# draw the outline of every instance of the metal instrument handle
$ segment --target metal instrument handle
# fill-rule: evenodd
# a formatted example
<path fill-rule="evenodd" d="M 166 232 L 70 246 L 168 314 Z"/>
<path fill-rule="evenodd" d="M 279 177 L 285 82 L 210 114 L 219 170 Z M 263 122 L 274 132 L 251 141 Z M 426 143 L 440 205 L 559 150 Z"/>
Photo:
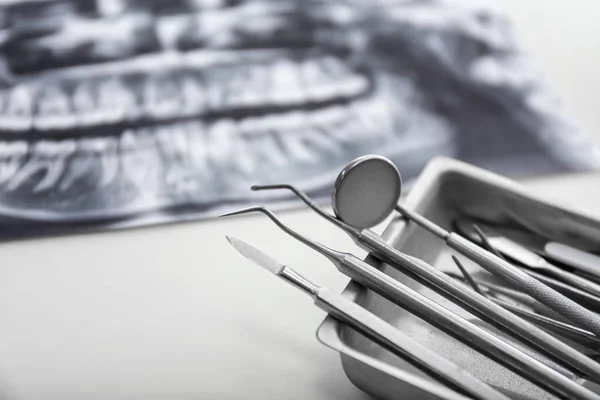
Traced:
<path fill-rule="evenodd" d="M 317 292 L 315 304 L 333 317 L 347 324 L 398 356 L 410 362 L 449 386 L 457 389 L 462 392 L 481 400 L 510 400 L 510 398 L 476 378 L 460 367 L 405 335 L 395 327 L 361 307 L 326 288 L 320 288 Z"/>
<path fill-rule="evenodd" d="M 563 295 L 509 263 L 503 260 L 457 234 L 452 233 L 445 239 L 448 246 L 477 263 L 487 271 L 510 281 L 521 290 L 579 326 L 600 337 L 600 316 Z"/>

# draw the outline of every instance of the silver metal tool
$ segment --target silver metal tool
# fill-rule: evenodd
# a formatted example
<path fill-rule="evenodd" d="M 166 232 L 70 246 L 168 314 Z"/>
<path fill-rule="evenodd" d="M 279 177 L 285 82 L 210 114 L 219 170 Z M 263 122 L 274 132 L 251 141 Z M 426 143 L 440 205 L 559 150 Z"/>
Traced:
<path fill-rule="evenodd" d="M 600 312 L 600 298 L 580 289 L 576 288 L 556 279 L 547 276 L 528 269 L 527 273 L 541 282 L 568 297 L 578 302 L 578 303 L 595 312 Z"/>
<path fill-rule="evenodd" d="M 576 274 L 585 278 L 598 284 L 600 284 L 600 277 L 596 276 L 597 275 L 590 274 L 584 271 L 580 270 L 573 271 L 576 273 Z"/>
<path fill-rule="evenodd" d="M 404 216 L 445 241 L 448 246 L 475 262 L 492 274 L 497 275 L 511 282 L 521 290 L 579 326 L 584 328 L 596 335 L 600 335 L 600 316 L 582 306 L 509 263 L 461 236 L 453 232 L 449 232 L 418 214 L 397 204 L 396 209 Z"/>
<path fill-rule="evenodd" d="M 558 278 L 562 281 L 596 296 L 600 296 L 600 285 L 562 269 L 549 262 L 544 258 L 518 243 L 500 234 L 492 228 L 484 224 L 477 223 L 477 225 L 482 231 L 490 245 L 502 254 L 532 269 L 541 271 Z M 467 219 L 460 219 L 455 224 L 459 233 L 475 242 L 480 242 L 480 238 L 474 228 L 474 221 Z"/>
<path fill-rule="evenodd" d="M 452 255 L 452 258 L 455 263 L 461 272 L 463 276 L 468 282 L 475 291 L 480 294 L 484 296 L 485 296 L 485 294 L 481 289 L 474 279 L 471 276 L 466 269 L 458 259 L 456 256 Z"/>
<path fill-rule="evenodd" d="M 349 253 L 343 253 L 329 248 L 304 236 L 288 227 L 270 211 L 264 207 L 250 207 L 222 215 L 227 216 L 238 215 L 253 212 L 260 212 L 266 215 L 283 231 L 326 257 L 337 267 L 339 271 L 397 305 L 403 308 L 453 337 L 520 375 L 524 378 L 553 394 L 564 399 L 593 399 L 600 400 L 600 396 L 585 388 L 569 378 L 493 335 L 403 284 Z"/>
<path fill-rule="evenodd" d="M 494 226 L 493 229 L 503 236 L 508 238 L 522 245 L 535 252 L 551 259 L 562 263 L 577 270 L 585 272 L 599 278 L 600 276 L 600 257 L 591 253 L 554 241 L 545 238 L 539 235 L 527 232 L 523 229 L 519 229 L 502 226 Z"/>
<path fill-rule="evenodd" d="M 499 299 L 491 299 L 495 302 L 508 310 L 533 323 L 543 328 L 553 332 L 580 345 L 584 346 L 597 352 L 600 348 L 600 338 L 594 335 L 589 332 L 571 325 L 553 319 L 536 313 L 530 312 Z"/>
<path fill-rule="evenodd" d="M 596 255 L 589 253 L 567 245 L 555 242 L 546 242 L 543 247 L 546 254 L 550 257 L 558 261 L 577 269 L 593 275 L 600 278 L 600 257 Z"/>
<path fill-rule="evenodd" d="M 518 268 L 555 290 L 585 307 L 595 312 L 600 311 L 600 298 L 588 292 L 548 276 L 523 267 L 518 264 L 513 264 Z M 480 240 L 483 247 L 498 257 L 506 261 L 504 257 L 497 249 L 493 247 L 485 233 L 476 225 L 472 225 L 476 235 Z M 460 226 L 457 227 L 460 233 Z"/>
<path fill-rule="evenodd" d="M 534 312 L 530 312 L 499 299 L 492 298 L 493 301 L 523 318 L 528 320 L 543 328 L 558 334 L 579 344 L 591 349 L 596 350 L 600 344 L 600 338 L 587 331 L 579 328 Z M 471 223 L 467 225 L 470 225 L 474 232 L 470 232 L 473 236 L 477 236 L 481 241 L 486 249 L 501 258 L 503 258 L 498 249 L 494 247 L 493 240 L 489 238 L 478 225 Z M 460 261 L 453 255 L 452 258 L 459 269 L 463 277 L 476 292 L 486 295 L 481 289 L 479 284 L 462 265 Z M 532 303 L 539 304 L 537 301 L 527 299 L 524 304 Z M 507 293 L 504 287 L 498 292 L 507 295 Z M 593 355 L 597 357 L 598 353 L 594 351 Z M 493 285 L 487 285 L 489 290 Z M 517 292 L 521 297 L 523 293 Z M 514 298 L 514 294 L 508 296 Z"/>
<path fill-rule="evenodd" d="M 591 349 L 596 350 L 600 349 L 600 338 L 594 335 L 589 332 L 557 320 L 532 312 L 523 309 L 498 298 L 490 297 L 491 300 L 510 311 L 535 324 L 541 327 L 558 334 L 565 338 L 569 339 L 576 343 Z M 457 279 L 465 281 L 477 292 L 487 296 L 482 288 L 494 295 L 494 290 L 489 286 L 474 279 L 462 265 L 456 257 L 452 256 L 455 263 L 461 271 L 462 277 L 453 276 Z"/>
<path fill-rule="evenodd" d="M 355 212 L 362 213 L 361 208 L 371 208 L 382 207 L 376 211 L 370 210 L 368 215 L 389 215 L 395 209 L 404 216 L 445 241 L 448 246 L 477 263 L 490 272 L 512 282 L 523 291 L 571 321 L 595 334 L 600 336 L 600 317 L 594 313 L 502 259 L 455 233 L 449 232 L 418 214 L 399 205 L 388 202 L 366 203 L 361 199 L 362 194 L 373 187 L 372 181 L 374 175 L 359 171 L 363 168 L 369 172 L 369 162 L 374 156 L 364 156 L 352 161 L 352 171 L 354 177 L 351 181 L 354 191 L 344 191 L 350 196 L 343 200 L 346 209 L 354 208 Z M 399 193 L 401 177 L 397 169 L 388 169 L 386 173 L 374 177 L 379 181 L 375 188 L 381 189 L 379 193 L 372 193 L 370 197 L 382 196 L 387 199 L 393 194 Z M 338 186 L 343 186 L 343 178 L 347 175 L 340 175 L 336 182 Z M 333 201 L 342 201 L 339 192 Z M 370 222 L 365 219 L 360 221 L 364 223 Z M 384 210 L 384 205 L 392 205 Z"/>
<path fill-rule="evenodd" d="M 399 251 L 390 245 L 380 236 L 368 229 L 359 230 L 339 220 L 325 211 L 316 204 L 303 192 L 292 185 L 284 184 L 274 185 L 254 185 L 251 190 L 264 190 L 281 189 L 290 190 L 319 215 L 341 229 L 349 235 L 357 245 L 369 251 L 374 255 L 389 265 L 433 290 L 498 329 L 508 334 L 512 334 L 557 363 L 576 371 L 594 381 L 600 383 L 600 364 L 545 331 L 517 316 L 483 296 L 470 290 L 436 268 L 419 259 L 417 259 Z"/>
<path fill-rule="evenodd" d="M 490 291 L 498 295 L 508 297 L 530 308 L 534 309 L 536 312 L 544 310 L 548 310 L 548 308 L 529 296 L 521 292 L 508 287 L 484 280 L 479 279 L 475 281 L 479 289 L 485 289 L 484 296 Z M 455 279 L 464 280 L 464 273 L 460 274 L 449 271 L 444 272 Z"/>
<path fill-rule="evenodd" d="M 518 268 L 555 290 L 585 307 L 595 312 L 600 311 L 600 298 L 588 292 L 568 284 L 564 282 L 534 271 L 531 269 L 523 267 L 518 264 L 513 264 Z M 481 241 L 484 248 L 500 258 L 506 260 L 502 254 L 490 243 L 490 241 L 484 232 L 477 225 L 473 225 L 473 229 Z M 537 257 L 535 253 L 533 257 Z M 591 284 L 595 284 L 594 282 L 590 282 Z"/>
<path fill-rule="evenodd" d="M 457 394 L 453 397 L 457 400 L 468 400 L 472 396 L 481 400 L 510 400 L 507 396 L 476 378 L 452 362 L 415 341 L 385 321 L 351 301 L 325 287 L 317 286 L 288 266 L 282 264 L 250 245 L 233 237 L 226 237 L 231 245 L 244 256 L 267 270 L 311 296 L 314 300 L 316 305 L 332 316 L 360 332 L 367 337 L 426 373 L 443 384 L 447 385 L 460 393 L 466 393 L 469 397 Z"/>

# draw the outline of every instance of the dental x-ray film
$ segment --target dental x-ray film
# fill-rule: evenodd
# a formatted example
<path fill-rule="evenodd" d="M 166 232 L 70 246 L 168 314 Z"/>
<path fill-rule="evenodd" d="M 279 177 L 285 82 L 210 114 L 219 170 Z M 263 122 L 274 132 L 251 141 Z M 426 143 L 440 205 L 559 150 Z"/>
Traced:
<path fill-rule="evenodd" d="M 0 212 L 3 239 L 43 234 L 124 227 L 213 217 L 226 209 L 268 201 L 272 207 L 281 209 L 300 204 L 284 191 L 251 192 L 251 184 L 293 183 L 319 201 L 327 202 L 336 176 L 346 163 L 364 154 L 381 154 L 396 162 L 407 188 L 432 156 L 454 157 L 512 177 L 594 169 L 600 165 L 598 152 L 576 128 L 515 35 L 518 29 L 489 1 L 412 0 L 398 1 L 370 0 L 5 0 L 0 3 L 0 51 L 2 83 L 0 93 Z"/>

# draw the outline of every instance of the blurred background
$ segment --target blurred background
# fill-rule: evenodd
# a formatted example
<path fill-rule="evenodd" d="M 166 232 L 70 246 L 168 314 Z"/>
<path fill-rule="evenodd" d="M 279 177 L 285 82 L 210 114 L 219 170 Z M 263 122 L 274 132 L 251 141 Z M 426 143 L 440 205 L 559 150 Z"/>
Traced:
<path fill-rule="evenodd" d="M 490 1 L 378 0 L 374 2 L 309 0 L 11 0 L 0 3 L 0 214 L 3 238 L 144 225 L 171 221 L 210 218 L 230 208 L 263 201 L 280 210 L 300 204 L 285 192 L 250 192 L 252 184 L 290 183 L 299 186 L 320 202 L 327 201 L 334 178 L 346 163 L 363 154 L 382 154 L 397 163 L 407 190 L 424 165 L 434 156 L 454 157 L 515 178 L 594 169 L 600 165 L 600 154 L 590 142 L 519 37 L 511 19 Z"/>

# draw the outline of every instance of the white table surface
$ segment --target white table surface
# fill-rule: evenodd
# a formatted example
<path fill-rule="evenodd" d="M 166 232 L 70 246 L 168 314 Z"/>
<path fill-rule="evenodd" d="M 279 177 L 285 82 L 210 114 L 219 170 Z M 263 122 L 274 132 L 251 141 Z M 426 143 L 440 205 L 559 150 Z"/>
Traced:
<path fill-rule="evenodd" d="M 349 382 L 341 367 L 338 354 L 318 343 L 314 334 L 324 315 L 305 295 L 244 260 L 225 240 L 225 233 L 247 240 L 312 278 L 340 292 L 348 281 L 322 258 L 285 235 L 262 216 L 190 223 L 118 232 L 24 241 L 0 246 L 0 399 L 71 400 L 292 399 L 368 399 Z M 600 25 L 600 4 L 595 0 L 499 0 L 499 4 L 511 15 L 521 34 L 583 130 L 600 145 Z M 534 181 L 530 185 L 543 193 L 600 212 L 600 173 Z M 279 214 L 293 226 L 334 247 L 362 255 L 345 235 L 303 209 Z"/>

